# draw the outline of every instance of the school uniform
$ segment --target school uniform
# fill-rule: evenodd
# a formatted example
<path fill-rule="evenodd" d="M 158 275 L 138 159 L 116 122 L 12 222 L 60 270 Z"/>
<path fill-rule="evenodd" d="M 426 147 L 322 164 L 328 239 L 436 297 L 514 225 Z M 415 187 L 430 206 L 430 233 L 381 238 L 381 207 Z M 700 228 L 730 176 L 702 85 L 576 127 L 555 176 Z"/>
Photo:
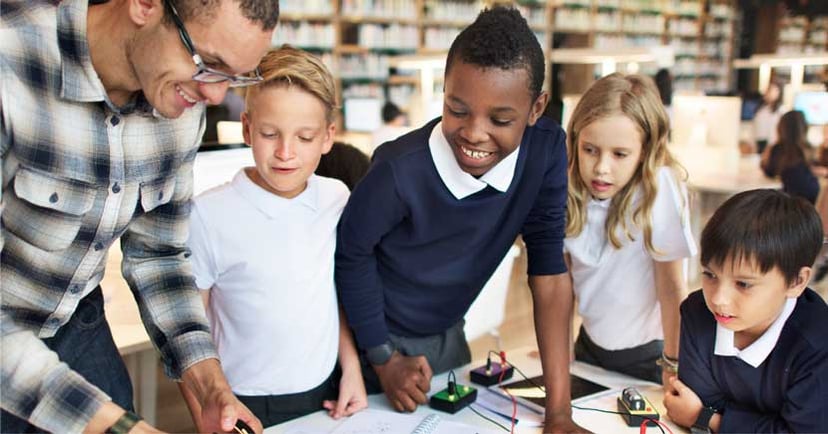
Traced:
<path fill-rule="evenodd" d="M 622 243 L 621 248 L 614 248 L 607 235 L 606 225 L 611 199 L 603 200 L 590 199 L 586 208 L 586 222 L 580 234 L 565 239 L 565 251 L 570 255 L 573 286 L 583 323 L 575 349 L 576 359 L 648 380 L 661 382 L 661 372 L 655 363 L 663 349 L 663 332 L 661 314 L 655 279 L 654 261 L 666 262 L 691 257 L 697 253 L 696 244 L 690 229 L 687 192 L 669 167 L 660 167 L 657 172 L 657 193 L 652 209 L 652 242 L 656 252 L 650 252 L 646 247 L 642 230 L 632 223 L 632 212 L 640 205 L 642 194 L 638 191 L 627 214 L 627 224 L 634 239 L 628 239 L 621 229 L 617 229 L 618 238 Z"/>
<path fill-rule="evenodd" d="M 311 175 L 304 191 L 292 199 L 282 198 L 258 186 L 241 170 L 230 183 L 206 192 L 195 199 L 191 219 L 191 232 L 188 244 L 192 251 L 191 260 L 197 287 L 209 291 L 208 318 L 224 372 L 232 389 L 244 402 L 255 401 L 251 409 L 266 426 L 321 409 L 321 399 L 336 399 L 331 377 L 337 362 L 339 329 L 338 307 L 333 278 L 336 225 L 349 193 L 346 186 L 337 180 Z M 262 414 L 256 411 L 257 402 L 252 397 L 290 396 L 280 405 Z M 286 404 L 300 402 L 306 408 L 285 408 Z"/>
<path fill-rule="evenodd" d="M 562 257 L 567 183 L 564 133 L 556 123 L 544 118 L 525 130 L 519 147 L 481 177 L 475 178 L 460 168 L 445 137 L 438 117 L 421 128 L 383 145 L 375 151 L 372 167 L 353 192 L 340 222 L 336 258 L 336 279 L 341 301 L 360 348 L 371 348 L 390 340 L 398 345 L 424 339 L 434 339 L 433 344 L 419 345 L 412 352 L 402 348 L 403 353 L 424 353 L 436 373 L 470 362 L 470 355 L 462 330 L 462 318 L 520 233 L 528 249 L 528 274 L 533 275 L 559 274 L 567 271 Z M 444 357 L 446 351 L 460 352 L 456 356 Z M 363 372 L 370 377 L 372 369 Z"/>
<path fill-rule="evenodd" d="M 734 347 L 734 332 L 717 324 L 711 312 L 707 309 L 701 289 L 693 293 L 682 304 L 681 345 L 679 379 L 698 395 L 704 405 L 718 410 L 721 414 L 720 432 L 828 432 L 828 323 L 828 307 L 819 295 L 807 288 L 799 298 L 787 300 L 780 314 L 764 334 L 753 343 L 741 350 Z"/>
<path fill-rule="evenodd" d="M 802 161 L 780 172 L 778 168 L 781 150 L 781 146 L 774 146 L 770 151 L 767 166 L 763 168 L 764 173 L 770 177 L 780 176 L 783 186 L 783 191 L 793 196 L 804 198 L 812 204 L 815 204 L 820 190 L 820 186 L 818 180 L 811 170 L 810 166 L 804 161 Z"/>

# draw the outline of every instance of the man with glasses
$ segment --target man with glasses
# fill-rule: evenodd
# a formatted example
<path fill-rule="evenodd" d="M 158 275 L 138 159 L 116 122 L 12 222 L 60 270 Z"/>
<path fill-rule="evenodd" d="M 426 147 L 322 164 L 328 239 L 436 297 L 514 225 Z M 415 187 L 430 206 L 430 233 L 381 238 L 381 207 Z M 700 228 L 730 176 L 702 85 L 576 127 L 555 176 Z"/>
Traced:
<path fill-rule="evenodd" d="M 0 5 L 0 154 L 2 158 L 2 214 L 0 312 L 2 375 L 2 432 L 45 431 L 60 432 L 147 432 L 155 430 L 132 413 L 132 388 L 103 313 L 103 298 L 100 286 L 108 247 L 119 239 L 123 255 L 122 271 L 136 299 L 147 330 L 164 363 L 168 375 L 183 382 L 200 400 L 204 412 L 196 416 L 206 431 L 231 431 L 238 418 L 260 433 L 262 424 L 233 396 L 216 357 L 202 303 L 190 273 L 185 245 L 192 183 L 192 165 L 205 126 L 204 105 L 220 103 L 229 87 L 249 85 L 261 80 L 254 69 L 269 46 L 279 13 L 276 0 L 77 0 L 51 1 L 1 0 Z"/>

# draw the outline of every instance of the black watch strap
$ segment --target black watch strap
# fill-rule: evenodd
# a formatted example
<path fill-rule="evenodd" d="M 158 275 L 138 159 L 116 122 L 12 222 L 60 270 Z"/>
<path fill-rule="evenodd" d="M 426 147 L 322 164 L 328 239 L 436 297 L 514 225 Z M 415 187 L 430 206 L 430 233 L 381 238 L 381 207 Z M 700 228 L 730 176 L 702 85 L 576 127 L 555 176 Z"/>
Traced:
<path fill-rule="evenodd" d="M 695 434 L 698 433 L 710 433 L 711 431 L 709 425 L 711 420 L 713 416 L 716 412 L 714 408 L 708 407 L 703 407 L 696 420 L 691 428 L 691 433 Z"/>
<path fill-rule="evenodd" d="M 365 350 L 366 359 L 373 365 L 382 365 L 388 362 L 388 361 L 392 356 L 396 348 L 393 343 L 389 340 L 380 345 L 369 348 Z"/>

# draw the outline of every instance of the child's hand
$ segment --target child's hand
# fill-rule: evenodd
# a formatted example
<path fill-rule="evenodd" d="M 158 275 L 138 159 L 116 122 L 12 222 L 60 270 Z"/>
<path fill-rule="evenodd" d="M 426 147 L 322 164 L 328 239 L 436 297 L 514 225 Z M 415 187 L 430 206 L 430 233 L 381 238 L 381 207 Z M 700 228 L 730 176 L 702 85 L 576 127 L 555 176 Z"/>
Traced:
<path fill-rule="evenodd" d="M 676 377 L 677 374 L 666 369 L 662 369 L 662 381 L 663 389 L 665 394 L 672 394 L 676 393 L 676 389 L 672 384 L 672 379 Z"/>
<path fill-rule="evenodd" d="M 689 427 L 693 425 L 697 419 L 703 407 L 702 402 L 695 392 L 681 382 L 677 377 L 673 376 L 670 381 L 673 391 L 669 392 L 665 389 L 664 404 L 667 410 L 668 416 L 676 423 L 685 427 Z"/>
<path fill-rule="evenodd" d="M 323 401 L 323 407 L 328 410 L 328 415 L 336 420 L 344 416 L 349 416 L 367 407 L 367 395 L 362 376 L 358 368 L 349 373 L 343 373 L 339 386 L 339 392 L 338 401 L 329 400 Z"/>

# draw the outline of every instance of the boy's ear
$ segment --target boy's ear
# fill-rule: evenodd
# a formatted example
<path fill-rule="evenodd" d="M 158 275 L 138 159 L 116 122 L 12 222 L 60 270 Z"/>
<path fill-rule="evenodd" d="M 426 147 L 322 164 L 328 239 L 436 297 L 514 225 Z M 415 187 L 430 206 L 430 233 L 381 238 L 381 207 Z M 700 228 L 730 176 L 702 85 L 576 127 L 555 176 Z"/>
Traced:
<path fill-rule="evenodd" d="M 533 102 L 529 117 L 528 124 L 529 126 L 533 126 L 544 112 L 548 102 L 549 95 L 546 91 L 542 91 L 538 98 Z"/>
<path fill-rule="evenodd" d="M 249 113 L 245 111 L 241 113 L 242 132 L 244 141 L 247 146 L 251 146 L 252 142 L 251 138 Z"/>
<path fill-rule="evenodd" d="M 804 290 L 808 285 L 813 271 L 811 267 L 802 267 L 799 272 L 794 281 L 788 288 L 786 291 L 786 297 L 791 298 L 795 298 L 802 294 Z"/>
<path fill-rule="evenodd" d="M 137 27 L 142 27 L 154 21 L 160 21 L 160 18 L 163 17 L 164 11 L 163 0 L 128 0 L 128 11 L 130 19 Z"/>
<path fill-rule="evenodd" d="M 322 153 L 323 155 L 329 153 L 332 148 L 335 136 L 336 130 L 336 125 L 334 121 L 327 127 L 326 134 L 326 139 L 324 143 L 323 142 Z"/>

